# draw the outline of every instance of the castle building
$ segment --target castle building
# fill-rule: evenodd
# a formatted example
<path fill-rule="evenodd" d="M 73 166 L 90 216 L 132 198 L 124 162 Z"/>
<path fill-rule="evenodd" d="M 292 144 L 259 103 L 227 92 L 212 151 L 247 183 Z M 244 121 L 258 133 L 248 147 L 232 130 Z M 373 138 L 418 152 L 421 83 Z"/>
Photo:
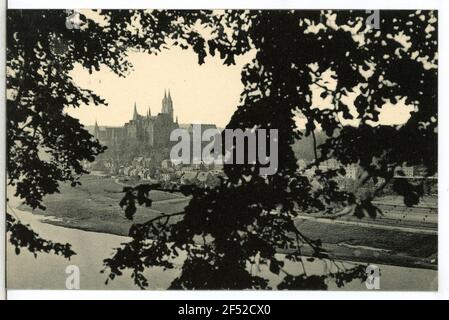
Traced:
<path fill-rule="evenodd" d="M 162 100 L 162 107 L 161 112 L 152 117 L 150 108 L 149 107 L 146 115 L 140 115 L 137 110 L 137 106 L 135 102 L 132 119 L 121 127 L 107 127 L 100 129 L 96 121 L 94 131 L 94 137 L 98 139 L 101 143 L 107 146 L 118 144 L 124 141 L 129 141 L 134 140 L 140 143 L 144 143 L 152 147 L 168 147 L 170 143 L 170 134 L 174 129 L 179 128 L 178 120 L 174 121 L 174 113 L 173 103 L 170 91 L 164 92 L 164 96 Z"/>

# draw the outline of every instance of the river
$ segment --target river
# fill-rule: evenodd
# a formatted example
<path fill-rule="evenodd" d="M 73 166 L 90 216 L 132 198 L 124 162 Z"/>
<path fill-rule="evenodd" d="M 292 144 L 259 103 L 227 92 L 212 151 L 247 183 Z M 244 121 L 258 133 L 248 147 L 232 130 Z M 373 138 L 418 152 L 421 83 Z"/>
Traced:
<path fill-rule="evenodd" d="M 124 272 L 124 274 L 105 285 L 106 275 L 99 272 L 103 269 L 102 260 L 113 255 L 113 249 L 128 241 L 127 237 L 95 232 L 91 232 L 52 225 L 44 222 L 48 217 L 39 216 L 17 209 L 13 210 L 23 223 L 30 224 L 35 231 L 43 238 L 64 243 L 69 242 L 77 254 L 69 260 L 59 256 L 44 253 L 38 254 L 36 258 L 26 250 L 22 250 L 19 255 L 15 255 L 13 245 L 7 244 L 7 289 L 66 289 L 65 284 L 67 275 L 65 272 L 68 265 L 78 265 L 80 272 L 80 289 L 122 290 L 137 289 L 132 280 L 129 272 Z M 380 284 L 380 290 L 437 290 L 437 271 L 433 270 L 411 268 L 383 265 L 379 265 L 381 273 Z M 149 289 L 166 289 L 174 278 L 179 274 L 179 269 L 164 270 L 155 266 L 146 271 L 146 275 L 149 281 Z M 322 274 L 328 266 L 321 262 L 305 262 L 308 274 Z M 273 288 L 280 281 L 279 277 L 271 273 L 265 267 L 257 272 L 262 276 L 269 279 Z M 365 284 L 355 280 L 345 286 L 342 290 L 367 290 Z M 299 264 L 286 264 L 285 270 L 293 272 L 301 269 Z M 329 283 L 329 290 L 338 289 L 335 284 Z M 18 204 L 10 201 L 10 205 L 15 208 Z"/>

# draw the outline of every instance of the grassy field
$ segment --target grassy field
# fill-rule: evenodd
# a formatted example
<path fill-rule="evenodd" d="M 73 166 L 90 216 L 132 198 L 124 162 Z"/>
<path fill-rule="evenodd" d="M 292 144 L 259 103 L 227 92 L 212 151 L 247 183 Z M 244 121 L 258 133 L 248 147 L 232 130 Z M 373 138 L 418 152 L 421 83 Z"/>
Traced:
<path fill-rule="evenodd" d="M 81 177 L 82 186 L 72 187 L 67 184 L 62 185 L 59 194 L 50 195 L 45 197 L 44 202 L 47 210 L 36 210 L 35 213 L 58 218 L 48 223 L 79 229 L 121 235 L 128 235 L 129 228 L 134 223 L 139 223 L 147 221 L 163 212 L 169 213 L 173 210 L 181 210 L 187 203 L 188 199 L 183 200 L 180 195 L 158 191 L 151 191 L 150 196 L 154 202 L 152 207 L 138 207 L 133 221 L 126 219 L 123 211 L 118 204 L 123 196 L 123 186 L 117 183 L 111 178 L 89 175 Z M 23 207 L 21 209 L 29 210 L 29 208 Z M 169 202 L 175 200 L 174 204 Z"/>
<path fill-rule="evenodd" d="M 426 258 L 431 256 L 437 252 L 438 239 L 436 235 L 423 234 L 393 230 L 364 227 L 351 225 L 337 224 L 326 224 L 311 220 L 302 222 L 296 226 L 307 236 L 313 239 L 321 239 L 322 243 L 342 245 L 370 247 L 387 251 L 391 254 L 395 255 L 399 255 L 403 254 L 408 256 Z"/>
<path fill-rule="evenodd" d="M 150 196 L 153 200 L 152 208 L 138 207 L 133 221 L 126 219 L 123 211 L 118 204 L 123 195 L 123 186 L 111 178 L 90 175 L 82 178 L 82 185 L 74 188 L 67 185 L 61 186 L 61 193 L 48 196 L 44 199 L 47 210 L 35 210 L 39 214 L 56 217 L 57 219 L 47 222 L 53 224 L 71 228 L 121 235 L 128 235 L 129 229 L 133 223 L 142 223 L 163 213 L 181 212 L 190 200 L 178 194 L 155 191 L 150 192 Z M 311 238 L 316 239 L 321 239 L 323 243 L 340 248 L 345 247 L 368 247 L 382 250 L 384 255 L 423 258 L 428 258 L 436 255 L 437 249 L 437 236 L 394 230 L 387 230 L 362 226 L 323 223 L 310 220 L 296 224 L 300 231 Z"/>

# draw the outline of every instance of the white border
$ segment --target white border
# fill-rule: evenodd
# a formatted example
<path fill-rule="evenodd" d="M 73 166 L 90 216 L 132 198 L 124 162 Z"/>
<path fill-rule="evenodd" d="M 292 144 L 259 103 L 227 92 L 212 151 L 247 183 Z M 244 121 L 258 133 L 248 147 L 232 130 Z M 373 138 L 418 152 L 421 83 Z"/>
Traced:
<path fill-rule="evenodd" d="M 369 291 L 365 292 L 307 291 L 194 291 L 124 291 L 119 290 L 103 291 L 74 291 L 52 290 L 8 290 L 8 299 L 145 299 L 164 300 L 181 299 L 204 300 L 227 299 L 270 299 L 281 300 L 300 299 L 304 300 L 319 299 L 449 299 L 449 251 L 447 247 L 449 243 L 449 217 L 446 212 L 449 207 L 449 167 L 445 164 L 449 163 L 449 150 L 444 144 L 445 138 L 449 138 L 449 99 L 448 94 L 449 78 L 448 65 L 449 49 L 448 45 L 449 37 L 449 1 L 443 0 L 383 0 L 367 2 L 352 0 L 342 0 L 337 2 L 330 0 L 299 1 L 251 0 L 242 2 L 237 0 L 219 1 L 192 0 L 186 1 L 160 0 L 152 1 L 136 0 L 129 2 L 114 0 L 70 0 L 62 2 L 55 0 L 9 0 L 8 7 L 12 9 L 63 8 L 166 8 L 192 9 L 235 8 L 273 9 L 416 9 L 439 9 L 439 15 L 439 156 L 439 250 L 439 268 L 439 292 L 379 292 Z M 4 143 L 4 135 L 0 135 L 1 154 L 0 161 L 1 176 L 0 199 L 0 205 L 4 208 Z M 4 106 L 4 84 L 2 80 L 1 94 L 0 99 Z M 2 65 L 2 76 L 4 71 L 4 49 L 0 61 Z M 0 132 L 5 132 L 4 121 L 0 121 Z M 4 260 L 4 246 L 2 245 L 0 258 Z M 4 27 L 4 11 L 2 11 L 1 20 Z M 0 272 L 4 275 L 4 265 L 1 265 Z M 0 226 L 4 233 L 4 218 Z M 4 276 L 0 280 L 0 284 L 4 287 Z M 2 32 L 2 42 L 6 35 Z"/>

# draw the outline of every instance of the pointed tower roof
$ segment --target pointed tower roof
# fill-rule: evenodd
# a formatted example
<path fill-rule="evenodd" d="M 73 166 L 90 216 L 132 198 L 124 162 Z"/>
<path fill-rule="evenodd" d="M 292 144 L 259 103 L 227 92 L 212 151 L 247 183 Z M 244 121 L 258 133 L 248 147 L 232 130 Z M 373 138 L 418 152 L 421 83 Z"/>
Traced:
<path fill-rule="evenodd" d="M 98 124 L 96 119 L 95 121 L 95 125 L 94 128 L 95 130 L 99 130 Z"/>
<path fill-rule="evenodd" d="M 151 115 L 151 109 L 149 105 L 148 109 L 148 113 L 147 114 L 149 118 Z"/>
<path fill-rule="evenodd" d="M 135 101 L 134 106 L 133 120 L 137 120 L 139 117 L 139 113 L 138 115 L 136 103 Z"/>

